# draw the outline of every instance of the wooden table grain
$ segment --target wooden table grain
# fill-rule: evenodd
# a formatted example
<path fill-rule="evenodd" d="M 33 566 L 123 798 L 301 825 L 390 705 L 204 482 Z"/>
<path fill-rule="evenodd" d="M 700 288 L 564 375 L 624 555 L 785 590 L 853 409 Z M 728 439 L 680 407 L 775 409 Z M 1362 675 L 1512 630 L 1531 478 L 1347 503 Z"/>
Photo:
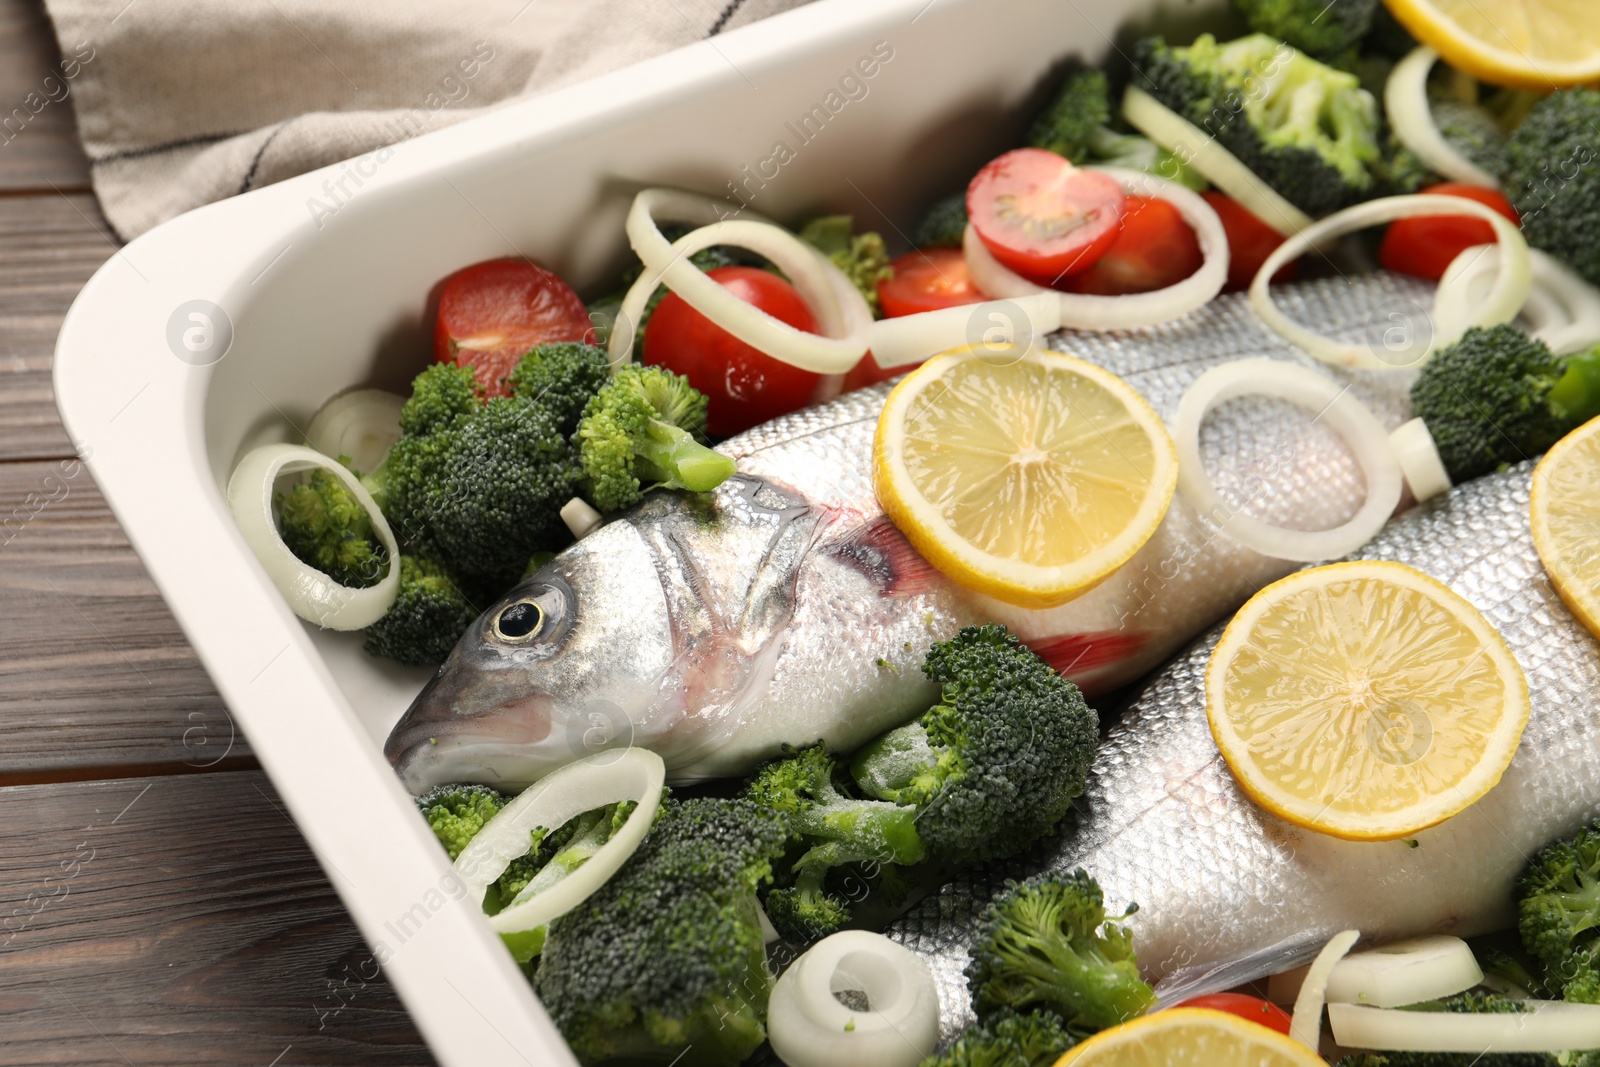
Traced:
<path fill-rule="evenodd" d="M 432 1059 L 249 749 L 85 469 L 57 416 L 50 379 L 52 348 L 64 314 L 82 285 L 118 247 L 90 192 L 89 167 L 74 134 L 71 100 L 51 79 L 59 53 L 39 0 L 0 0 L 0 737 L 0 1066 L 46 1064 L 169 1065 L 428 1064 Z"/>

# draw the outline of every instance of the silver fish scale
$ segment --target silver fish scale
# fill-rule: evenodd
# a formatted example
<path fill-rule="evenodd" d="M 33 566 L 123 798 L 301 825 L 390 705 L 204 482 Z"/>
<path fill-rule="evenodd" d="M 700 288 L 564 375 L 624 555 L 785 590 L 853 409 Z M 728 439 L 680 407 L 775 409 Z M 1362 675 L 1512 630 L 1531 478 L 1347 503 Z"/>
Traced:
<path fill-rule="evenodd" d="M 1532 544 L 1527 515 L 1531 462 L 1477 481 L 1399 518 L 1354 558 L 1391 560 L 1411 565 L 1446 583 L 1478 607 L 1506 640 L 1528 678 L 1533 713 L 1517 754 L 1500 784 L 1467 811 L 1415 837 L 1418 844 L 1346 842 L 1295 827 L 1257 808 L 1239 792 L 1210 735 L 1204 709 L 1203 674 L 1222 627 L 1213 630 L 1156 675 L 1101 744 L 1075 826 L 1025 861 L 965 875 L 903 917 L 887 933 L 928 959 L 940 987 L 944 1038 L 950 1038 L 972 1019 L 963 971 L 976 918 L 1007 877 L 1084 867 L 1101 882 L 1114 909 L 1136 899 L 1142 907 L 1131 921 L 1141 965 L 1168 1001 L 1236 984 L 1299 963 L 1340 929 L 1356 928 L 1372 942 L 1437 931 L 1469 935 L 1507 925 L 1513 879 L 1534 850 L 1600 814 L 1600 718 L 1593 713 L 1600 687 L 1600 644 L 1572 617 L 1549 585 Z"/>

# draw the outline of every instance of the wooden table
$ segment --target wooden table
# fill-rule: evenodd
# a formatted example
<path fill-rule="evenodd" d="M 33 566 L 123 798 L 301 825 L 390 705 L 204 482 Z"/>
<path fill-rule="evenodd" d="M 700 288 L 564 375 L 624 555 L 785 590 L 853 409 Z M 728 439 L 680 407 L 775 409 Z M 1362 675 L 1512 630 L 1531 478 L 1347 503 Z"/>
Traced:
<path fill-rule="evenodd" d="M 364 981 L 368 950 L 253 756 L 102 498 L 89 480 L 52 477 L 73 449 L 57 417 L 50 377 L 55 337 L 72 298 L 117 246 L 89 188 L 89 167 L 75 139 L 70 97 L 0 130 L 0 510 L 0 919 L 0 1064 L 170 1065 L 423 1064 L 434 1062 L 385 980 Z M 40 0 L 0 0 L 0 117 L 38 90 L 58 57 Z"/>

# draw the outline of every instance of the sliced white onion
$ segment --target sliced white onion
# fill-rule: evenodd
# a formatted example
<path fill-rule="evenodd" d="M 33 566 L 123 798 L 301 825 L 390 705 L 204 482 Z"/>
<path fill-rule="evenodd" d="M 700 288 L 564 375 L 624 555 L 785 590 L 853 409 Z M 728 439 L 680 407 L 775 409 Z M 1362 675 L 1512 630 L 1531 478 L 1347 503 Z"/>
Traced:
<path fill-rule="evenodd" d="M 475 901 L 481 904 L 488 885 L 500 877 L 512 861 L 529 852 L 531 831 L 540 828 L 554 830 L 588 811 L 630 800 L 638 804 L 627 820 L 588 861 L 559 881 L 521 903 L 516 903 L 488 919 L 491 928 L 503 934 L 534 930 L 578 906 L 606 882 L 636 850 L 652 824 L 666 775 L 662 757 L 643 748 L 630 749 L 599 752 L 563 767 L 527 788 L 490 820 L 459 854 L 453 867 Z"/>
<path fill-rule="evenodd" d="M 1525 1000 L 1526 1013 L 1452 1013 L 1404 1010 L 1347 1004 L 1329 1005 L 1329 1016 L 1334 1038 L 1341 1046 L 1392 1051 L 1493 1053 L 1574 1051 L 1600 1048 L 1600 1005 L 1553 1001 Z"/>
<path fill-rule="evenodd" d="M 668 189 L 647 189 L 636 196 L 625 223 L 630 242 L 646 269 L 624 298 L 608 341 L 613 369 L 630 360 L 636 328 L 650 295 L 663 284 L 722 329 L 774 358 L 809 371 L 827 375 L 846 373 L 867 351 L 866 331 L 873 317 L 860 292 L 831 261 L 787 231 L 766 221 L 724 218 L 728 209 L 710 198 Z M 822 335 L 801 331 L 780 321 L 720 286 L 688 259 L 692 253 L 714 245 L 740 246 L 767 258 L 783 272 L 812 311 Z M 663 236 L 656 221 L 657 215 L 701 227 L 670 244 Z"/>
<path fill-rule="evenodd" d="M 1310 225 L 1310 217 L 1269 186 L 1228 150 L 1208 134 L 1137 87 L 1129 86 L 1122 101 L 1123 118 L 1131 125 L 1191 167 L 1269 226 L 1286 237 Z"/>
<path fill-rule="evenodd" d="M 1421 418 L 1413 418 L 1392 432 L 1389 439 L 1391 449 L 1415 500 L 1419 503 L 1440 495 L 1452 488 L 1452 482 L 1429 430 Z"/>
<path fill-rule="evenodd" d="M 227 491 L 229 507 L 246 540 L 267 573 L 297 615 L 326 629 L 360 630 L 379 620 L 392 606 L 399 588 L 399 548 L 390 527 L 366 489 L 344 465 L 314 449 L 290 444 L 268 444 L 244 455 L 230 478 Z M 340 480 L 370 516 L 374 531 L 388 554 L 388 565 L 382 580 L 367 588 L 347 587 L 296 557 L 283 541 L 275 521 L 273 503 L 275 484 L 280 476 L 316 469 L 327 470 Z"/>
<path fill-rule="evenodd" d="M 1387 119 L 1396 137 L 1432 170 L 1442 177 L 1495 189 L 1501 188 L 1499 179 L 1464 156 L 1449 144 L 1437 127 L 1427 95 L 1427 77 L 1440 54 L 1428 45 L 1420 45 L 1392 68 L 1384 89 L 1384 104 Z"/>
<path fill-rule="evenodd" d="M 1544 342 L 1558 356 L 1588 349 L 1600 341 L 1600 292 L 1560 261 L 1537 249 L 1529 249 L 1532 284 L 1520 314 L 1529 321 L 1530 335 Z M 1499 274 L 1502 259 L 1499 245 L 1476 245 L 1463 250 L 1450 264 L 1441 279 L 1435 305 L 1435 319 L 1446 330 L 1464 334 L 1464 323 L 1489 296 L 1493 279 Z"/>
<path fill-rule="evenodd" d="M 1039 285 L 1019 275 L 1000 263 L 978 237 L 975 228 L 969 224 L 963 238 L 964 254 L 974 286 L 987 295 L 1012 299 L 1053 294 L 1060 303 L 1060 323 L 1063 327 L 1098 331 L 1133 328 L 1171 321 L 1205 305 L 1218 294 L 1228 278 L 1229 250 L 1225 232 L 1215 211 L 1200 196 L 1176 183 L 1142 172 L 1121 168 L 1093 168 L 1113 178 L 1131 195 L 1164 199 L 1171 204 L 1195 233 L 1204 261 L 1192 275 L 1170 286 L 1146 293 L 1112 296 L 1064 293 Z"/>
<path fill-rule="evenodd" d="M 875 321 L 869 332 L 869 350 L 880 368 L 888 369 L 913 364 L 965 344 L 1030 347 L 1032 342 L 1060 328 L 1061 302 L 1054 291 L 1044 290 L 1034 294 L 941 309 Z"/>
<path fill-rule="evenodd" d="M 788 1067 L 844 1067 L 869 1064 L 875 1067 L 915 1067 L 936 1050 L 939 1026 L 939 997 L 931 971 L 922 957 L 876 933 L 852 930 L 828 936 L 799 957 L 779 978 L 769 1000 L 767 1027 L 773 1050 Z M 848 991 L 863 993 L 871 1009 L 861 1012 L 846 1006 L 834 994 Z"/>
<path fill-rule="evenodd" d="M 1308 970 L 1294 1004 L 1289 1036 L 1315 1052 L 1319 1051 L 1322 1013 L 1326 988 L 1332 971 L 1360 938 L 1359 930 L 1345 930 L 1336 935 L 1325 945 Z"/>
<path fill-rule="evenodd" d="M 1532 269 L 1527 242 L 1514 224 L 1488 206 L 1464 198 L 1433 195 L 1409 195 L 1376 199 L 1336 212 L 1288 238 L 1266 258 L 1249 288 L 1252 306 L 1271 329 L 1315 358 L 1333 365 L 1361 369 L 1393 369 L 1417 366 L 1436 350 L 1456 341 L 1469 326 L 1489 326 L 1512 321 L 1526 301 L 1532 281 Z M 1368 342 L 1342 344 L 1289 319 L 1273 302 L 1269 290 L 1271 278 L 1288 262 L 1334 237 L 1379 223 L 1412 217 L 1472 215 L 1490 223 L 1501 250 L 1501 269 L 1491 292 L 1468 316 L 1446 323 L 1432 321 L 1430 342 L 1425 346 L 1409 344 L 1404 347 L 1405 359 L 1381 360 Z"/>
<path fill-rule="evenodd" d="M 1179 488 L 1193 506 L 1235 539 L 1262 554 L 1276 558 L 1306 562 L 1341 558 L 1365 544 L 1381 529 L 1400 501 L 1401 471 L 1387 444 L 1387 433 L 1374 415 L 1344 386 L 1308 367 L 1267 358 L 1253 358 L 1225 363 L 1203 373 L 1181 398 L 1173 436 L 1179 452 Z M 1254 395 L 1283 399 L 1314 413 L 1344 439 L 1362 469 L 1367 488 L 1366 499 L 1353 517 L 1341 526 L 1321 531 L 1305 531 L 1276 526 L 1229 506 L 1222 500 L 1204 467 L 1199 446 L 1200 427 L 1211 408 L 1227 400 Z"/>
<path fill-rule="evenodd" d="M 306 434 L 309 446 L 332 458 L 348 457 L 356 470 L 364 474 L 371 473 L 383 460 L 401 433 L 399 419 L 405 398 L 381 389 L 358 389 L 340 395 L 326 402 L 314 415 Z"/>
<path fill-rule="evenodd" d="M 604 520 L 595 508 L 581 498 L 573 497 L 560 510 L 559 515 L 575 539 L 581 540 L 600 527 Z"/>
<path fill-rule="evenodd" d="M 1349 955 L 1334 967 L 1329 977 L 1326 992 L 1327 1002 L 1364 1004 L 1382 1008 L 1398 1007 L 1449 996 L 1472 988 L 1482 982 L 1483 974 L 1469 946 L 1460 938 L 1446 934 L 1410 939 Z"/>

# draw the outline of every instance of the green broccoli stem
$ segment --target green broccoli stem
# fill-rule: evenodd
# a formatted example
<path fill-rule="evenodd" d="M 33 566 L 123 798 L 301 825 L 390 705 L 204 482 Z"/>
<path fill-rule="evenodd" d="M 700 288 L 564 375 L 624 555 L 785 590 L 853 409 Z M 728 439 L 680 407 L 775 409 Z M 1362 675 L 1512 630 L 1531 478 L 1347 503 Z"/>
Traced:
<path fill-rule="evenodd" d="M 1552 412 L 1573 428 L 1600 414 L 1600 346 L 1566 357 L 1564 372 L 1551 389 L 1548 399 Z"/>
<path fill-rule="evenodd" d="M 930 744 L 926 730 L 921 722 L 913 722 L 884 734 L 858 752 L 851 762 L 850 771 L 858 786 L 867 794 L 882 801 L 898 801 L 905 791 L 939 761 Z"/>
<path fill-rule="evenodd" d="M 699 492 L 705 492 L 715 488 L 735 472 L 733 459 L 698 442 L 687 430 L 658 419 L 650 419 L 647 428 L 648 438 L 637 446 L 639 481 Z"/>

